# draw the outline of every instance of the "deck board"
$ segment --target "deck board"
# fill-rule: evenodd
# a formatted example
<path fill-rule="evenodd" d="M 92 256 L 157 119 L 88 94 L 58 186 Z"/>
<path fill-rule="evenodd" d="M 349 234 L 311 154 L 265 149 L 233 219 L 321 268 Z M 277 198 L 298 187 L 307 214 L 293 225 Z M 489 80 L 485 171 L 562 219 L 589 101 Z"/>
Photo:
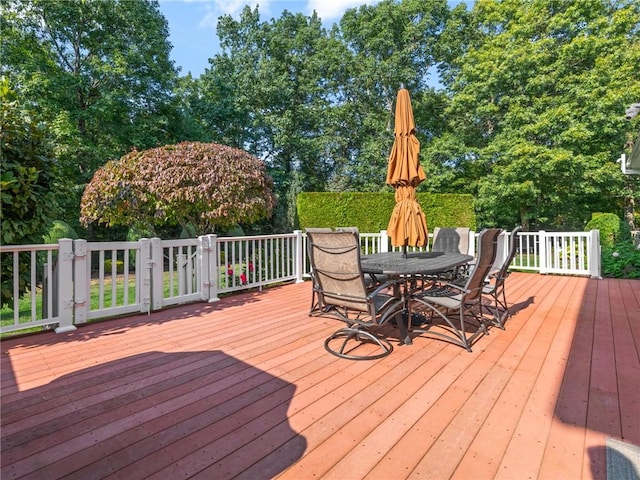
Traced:
<path fill-rule="evenodd" d="M 51 332 L 4 340 L 1 344 L 2 445 L 0 475 L 4 479 L 223 479 L 373 479 L 606 478 L 605 439 L 610 436 L 640 446 L 640 281 L 513 273 L 507 280 L 507 294 L 513 314 L 503 331 L 494 327 L 476 342 L 471 353 L 443 341 L 414 334 L 413 345 L 399 345 L 399 331 L 390 325 L 382 328 L 394 345 L 394 353 L 380 360 L 357 362 L 339 359 L 324 351 L 323 340 L 341 325 L 334 319 L 308 316 L 311 294 L 309 282 L 226 296 L 218 302 L 183 305 L 147 315 L 135 315 L 81 326 L 77 331 L 57 335 Z"/>

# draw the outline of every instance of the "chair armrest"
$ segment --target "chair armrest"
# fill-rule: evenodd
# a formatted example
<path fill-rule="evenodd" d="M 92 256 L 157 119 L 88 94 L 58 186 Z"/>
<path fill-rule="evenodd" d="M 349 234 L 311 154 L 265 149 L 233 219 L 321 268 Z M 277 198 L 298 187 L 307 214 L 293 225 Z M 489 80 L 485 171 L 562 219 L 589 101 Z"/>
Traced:
<path fill-rule="evenodd" d="M 388 288 L 396 286 L 400 284 L 402 280 L 398 279 L 393 279 L 395 280 L 388 280 L 382 284 L 378 285 L 374 290 L 368 293 L 367 297 L 370 298 L 374 297 L 383 291 L 388 289 Z"/>

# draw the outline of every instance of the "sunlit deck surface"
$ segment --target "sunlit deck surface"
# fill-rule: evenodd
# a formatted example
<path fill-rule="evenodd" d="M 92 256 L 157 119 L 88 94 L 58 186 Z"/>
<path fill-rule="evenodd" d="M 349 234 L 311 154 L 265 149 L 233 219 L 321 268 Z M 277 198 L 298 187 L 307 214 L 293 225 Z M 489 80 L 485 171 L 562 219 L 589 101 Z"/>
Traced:
<path fill-rule="evenodd" d="M 504 331 L 494 328 L 476 343 L 472 353 L 438 340 L 418 336 L 410 346 L 398 346 L 396 328 L 387 327 L 396 349 L 381 360 L 357 362 L 335 358 L 324 350 L 323 340 L 341 324 L 335 319 L 307 317 L 312 289 L 309 282 L 228 296 L 213 304 L 191 304 L 147 315 L 132 316 L 89 325 L 69 334 L 43 333 L 2 342 L 2 479 L 181 479 L 192 478 L 375 479 L 606 478 L 605 439 L 610 436 L 640 446 L 640 281 L 513 273 L 507 281 L 508 298 L 515 312 Z"/>

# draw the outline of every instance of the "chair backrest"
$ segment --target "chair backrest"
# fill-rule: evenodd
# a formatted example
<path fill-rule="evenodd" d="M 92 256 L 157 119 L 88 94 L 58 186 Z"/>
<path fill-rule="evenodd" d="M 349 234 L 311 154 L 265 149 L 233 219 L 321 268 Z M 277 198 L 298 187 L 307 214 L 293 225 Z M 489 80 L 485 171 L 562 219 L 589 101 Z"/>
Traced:
<path fill-rule="evenodd" d="M 360 246 L 356 234 L 352 232 L 312 232 L 308 231 L 309 247 L 308 251 L 315 284 L 321 303 L 327 306 L 340 306 L 364 312 L 370 311 L 365 282 L 360 263 Z"/>
<path fill-rule="evenodd" d="M 450 253 L 457 253 L 468 254 L 469 248 L 469 240 L 470 228 L 444 228 L 436 227 L 434 230 L 434 235 L 432 251 Z"/>
<path fill-rule="evenodd" d="M 465 302 L 476 301 L 480 296 L 485 281 L 494 262 L 497 252 L 497 239 L 502 230 L 500 229 L 486 229 L 481 232 L 478 239 L 478 254 L 474 265 L 468 277 L 464 288 L 469 292 L 465 296 Z"/>
<path fill-rule="evenodd" d="M 355 234 L 356 234 L 357 237 L 359 237 L 359 228 L 357 227 L 338 227 L 337 226 L 336 231 L 341 232 L 351 232 Z"/>
<path fill-rule="evenodd" d="M 508 274 L 508 268 L 511 263 L 516 255 L 518 244 L 518 233 L 522 230 L 522 226 L 517 226 L 511 231 L 509 243 L 509 250 L 507 255 L 500 266 L 499 270 L 496 274 L 496 279 L 503 280 Z"/>

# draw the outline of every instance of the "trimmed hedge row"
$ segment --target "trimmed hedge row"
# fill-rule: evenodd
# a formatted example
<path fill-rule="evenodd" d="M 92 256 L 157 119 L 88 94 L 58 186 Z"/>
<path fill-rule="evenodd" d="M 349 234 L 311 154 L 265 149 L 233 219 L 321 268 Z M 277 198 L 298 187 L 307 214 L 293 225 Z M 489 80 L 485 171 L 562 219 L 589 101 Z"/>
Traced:
<path fill-rule="evenodd" d="M 303 230 L 310 227 L 326 227 L 357 226 L 361 232 L 376 232 L 387 229 L 388 223 L 395 204 L 395 193 L 326 192 L 308 192 L 297 195 L 297 209 L 299 228 Z M 468 194 L 442 194 L 418 193 L 417 198 L 426 216 L 428 227 L 431 231 L 435 227 L 466 227 L 476 230 L 476 219 L 473 207 L 473 196 Z"/>

